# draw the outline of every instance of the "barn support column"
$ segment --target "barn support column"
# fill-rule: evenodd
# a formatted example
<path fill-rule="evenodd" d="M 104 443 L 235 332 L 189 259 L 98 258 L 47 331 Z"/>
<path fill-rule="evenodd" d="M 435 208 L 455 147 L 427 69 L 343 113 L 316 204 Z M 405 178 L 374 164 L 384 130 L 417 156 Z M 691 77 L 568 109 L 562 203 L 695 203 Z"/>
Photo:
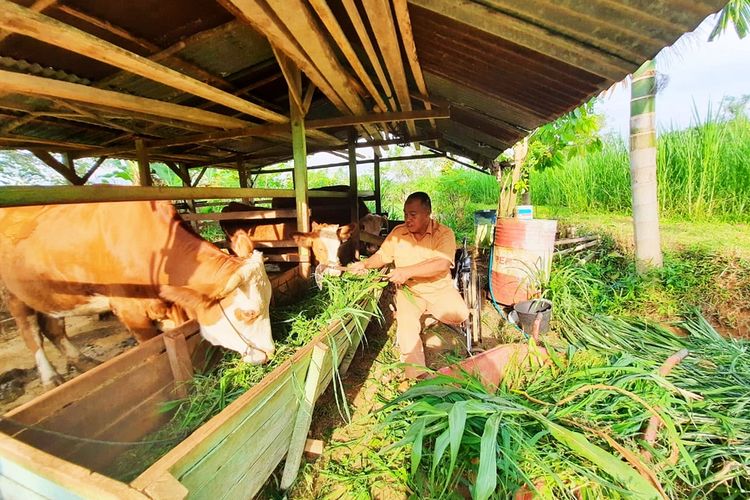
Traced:
<path fill-rule="evenodd" d="M 141 139 L 136 139 L 135 142 L 136 151 L 139 173 L 139 185 L 144 186 L 152 186 L 153 182 L 151 176 L 148 153 L 143 140 Z"/>
<path fill-rule="evenodd" d="M 238 180 L 240 188 L 248 188 L 248 180 L 247 169 L 241 157 L 238 157 L 236 164 L 236 168 L 238 173 Z M 242 199 L 243 203 L 247 204 L 251 204 L 251 199 L 243 197 Z"/>
<path fill-rule="evenodd" d="M 373 149 L 374 156 L 373 161 L 374 186 L 375 200 L 375 209 L 376 213 L 381 214 L 382 212 L 381 186 L 380 165 L 380 156 L 378 152 Z"/>
<path fill-rule="evenodd" d="M 304 113 L 300 106 L 293 97 L 294 91 L 290 88 L 289 95 L 290 107 L 290 117 L 292 132 L 294 167 L 293 175 L 297 215 L 297 227 L 299 232 L 310 232 L 310 227 L 306 155 L 306 143 L 304 121 Z M 310 249 L 306 247 L 299 247 L 300 266 L 300 273 L 303 278 L 309 278 L 311 269 L 311 258 Z M 298 69 L 295 73 L 294 82 L 290 82 L 290 87 L 293 83 L 298 96 L 301 91 L 301 74 Z"/>
<path fill-rule="evenodd" d="M 353 129 L 350 129 L 349 134 L 348 146 L 349 164 L 349 195 L 351 211 L 350 214 L 350 219 L 357 229 L 353 235 L 353 242 L 355 250 L 355 257 L 359 259 L 359 214 L 358 191 L 357 166 L 356 149 L 356 134 Z"/>

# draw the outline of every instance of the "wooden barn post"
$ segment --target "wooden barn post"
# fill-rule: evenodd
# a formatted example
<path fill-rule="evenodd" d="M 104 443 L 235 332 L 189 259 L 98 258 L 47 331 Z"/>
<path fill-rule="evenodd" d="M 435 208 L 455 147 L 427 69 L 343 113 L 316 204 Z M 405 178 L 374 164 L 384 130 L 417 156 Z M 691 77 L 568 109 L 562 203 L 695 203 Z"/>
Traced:
<path fill-rule="evenodd" d="M 374 189 L 375 195 L 375 210 L 378 214 L 382 213 L 381 187 L 380 166 L 380 156 L 378 152 L 373 148 L 374 157 L 373 158 Z"/>
<path fill-rule="evenodd" d="M 141 139 L 135 139 L 136 153 L 139 172 L 139 185 L 144 186 L 152 186 L 153 184 L 150 169 L 148 154 L 144 141 Z"/>
<path fill-rule="evenodd" d="M 299 232 L 310 232 L 310 225 L 308 195 L 308 186 L 306 156 L 306 142 L 304 120 L 304 112 L 295 96 L 301 92 L 301 73 L 297 68 L 294 72 L 294 82 L 289 82 L 290 116 L 292 133 L 294 168 L 293 174 L 297 216 L 297 227 Z M 309 278 L 311 269 L 311 256 L 310 249 L 306 247 L 299 247 L 300 265 L 299 263 L 300 275 L 304 278 Z"/>
<path fill-rule="evenodd" d="M 349 169 L 349 196 L 351 211 L 351 221 L 357 229 L 359 228 L 359 219 L 358 186 L 357 169 L 356 146 L 356 135 L 353 129 L 349 133 L 348 147 Z M 359 259 L 359 242 L 360 236 L 358 230 L 355 230 L 353 237 L 353 242 L 355 250 L 355 256 Z"/>

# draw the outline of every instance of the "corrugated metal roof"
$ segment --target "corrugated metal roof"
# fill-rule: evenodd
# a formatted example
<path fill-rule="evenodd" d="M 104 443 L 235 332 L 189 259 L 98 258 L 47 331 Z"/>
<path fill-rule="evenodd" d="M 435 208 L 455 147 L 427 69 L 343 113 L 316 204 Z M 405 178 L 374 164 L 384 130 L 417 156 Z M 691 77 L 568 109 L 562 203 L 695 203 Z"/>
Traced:
<path fill-rule="evenodd" d="M 724 5 L 724 0 L 524 0 L 409 0 L 408 9 L 419 63 L 430 100 L 440 107 L 451 106 L 451 119 L 436 121 L 441 147 L 485 165 L 528 132 L 579 105 L 623 77 Z M 284 115 L 288 114 L 288 90 L 266 36 L 251 28 L 231 1 L 139 0 L 109 2 L 98 0 L 57 0 L 42 13 L 203 82 Z M 82 145 L 108 147 L 132 144 L 133 138 L 178 138 L 212 129 L 200 124 L 130 112 L 79 102 L 72 108 L 59 99 L 0 94 L 0 147 L 19 147 L 24 136 L 37 141 L 60 141 L 57 151 Z M 252 124 L 259 120 L 158 82 L 119 70 L 101 61 L 23 35 L 0 33 L 0 68 L 179 104 L 241 118 Z M 238 154 L 257 164 L 292 156 L 289 142 L 270 139 L 238 138 L 158 150 L 158 156 L 196 162 L 234 161 Z M 313 47 L 330 46 L 329 57 L 339 58 L 338 66 L 357 88 L 364 88 L 360 76 L 311 6 L 305 2 L 307 12 L 290 12 L 288 16 L 309 16 L 311 24 L 291 24 L 284 16 L 268 18 L 281 25 L 276 35 L 295 45 L 300 53 L 315 65 Z M 388 97 L 342 0 L 329 0 L 329 7 L 365 71 L 383 97 Z M 310 118 L 340 116 L 341 112 L 320 90 L 315 91 Z M 402 40 L 402 59 L 410 92 L 420 92 L 406 59 L 408 52 Z M 358 13 L 377 52 L 381 49 L 373 36 L 363 4 L 357 3 Z M 417 122 L 418 135 L 433 135 L 428 121 Z M 316 32 L 324 36 L 323 44 L 305 44 Z M 369 92 L 362 92 L 367 110 L 375 103 Z M 33 8 L 34 0 L 14 0 L 19 5 Z M 333 74 L 308 75 L 331 82 Z M 423 109 L 422 101 L 412 100 L 413 109 Z M 395 76 L 385 68 L 391 88 Z M 402 123 L 395 130 L 404 135 L 406 128 Z M 308 26 L 309 32 L 291 32 Z M 335 130 L 345 138 L 346 129 Z M 70 116 L 79 108 L 81 116 Z"/>

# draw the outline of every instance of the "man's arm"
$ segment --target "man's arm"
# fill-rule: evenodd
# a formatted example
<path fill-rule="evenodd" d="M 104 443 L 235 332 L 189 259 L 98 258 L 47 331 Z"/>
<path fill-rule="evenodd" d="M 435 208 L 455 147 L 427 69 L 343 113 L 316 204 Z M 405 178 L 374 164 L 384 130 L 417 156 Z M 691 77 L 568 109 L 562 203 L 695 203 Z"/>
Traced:
<path fill-rule="evenodd" d="M 428 278 L 442 275 L 449 271 L 452 265 L 450 261 L 442 257 L 434 257 L 414 265 L 396 268 L 389 275 L 390 281 L 399 284 L 403 284 L 408 280 L 412 278 Z"/>
<path fill-rule="evenodd" d="M 375 253 L 375 254 L 364 260 L 353 263 L 346 267 L 350 270 L 355 272 L 357 271 L 361 271 L 369 269 L 377 269 L 382 267 L 386 265 L 379 253 Z"/>

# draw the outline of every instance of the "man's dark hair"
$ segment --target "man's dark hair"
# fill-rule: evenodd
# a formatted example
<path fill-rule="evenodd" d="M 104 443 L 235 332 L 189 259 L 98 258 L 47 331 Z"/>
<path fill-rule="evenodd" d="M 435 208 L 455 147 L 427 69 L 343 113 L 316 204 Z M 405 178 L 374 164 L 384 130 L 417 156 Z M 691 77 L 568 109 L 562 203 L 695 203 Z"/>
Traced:
<path fill-rule="evenodd" d="M 422 205 L 428 209 L 431 213 L 431 200 L 428 194 L 424 192 L 414 192 L 408 196 L 405 202 L 406 203 L 416 200 L 420 201 Z"/>

